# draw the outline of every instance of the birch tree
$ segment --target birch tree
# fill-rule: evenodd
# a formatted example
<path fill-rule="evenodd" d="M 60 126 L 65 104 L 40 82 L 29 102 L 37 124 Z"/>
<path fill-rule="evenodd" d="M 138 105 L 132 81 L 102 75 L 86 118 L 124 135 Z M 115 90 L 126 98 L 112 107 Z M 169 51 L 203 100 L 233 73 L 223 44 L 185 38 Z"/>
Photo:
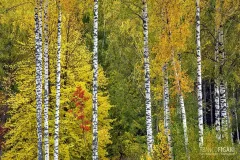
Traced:
<path fill-rule="evenodd" d="M 201 0 L 196 0 L 196 33 L 197 53 L 197 90 L 198 108 L 198 118 L 199 136 L 199 147 L 202 147 L 203 145 L 203 114 L 202 97 L 202 83 L 201 66 L 201 50 L 200 33 L 200 10 L 199 1 Z"/>
<path fill-rule="evenodd" d="M 93 40 L 94 44 L 93 49 L 93 94 L 92 98 L 93 104 L 92 122 L 93 128 L 92 133 L 93 131 L 93 136 L 92 151 L 93 149 L 92 158 L 94 160 L 98 160 L 98 99 L 97 95 L 98 91 L 98 0 L 94 0 L 94 15 L 93 34 Z"/>
<path fill-rule="evenodd" d="M 48 0 L 45 1 L 44 12 L 44 48 L 44 137 L 45 155 L 45 160 L 48 160 L 49 158 L 49 141 L 48 120 L 48 112 L 49 94 L 49 77 L 48 79 L 49 73 L 49 68 L 48 49 L 48 45 L 49 41 L 48 36 Z"/>
<path fill-rule="evenodd" d="M 225 56 L 224 45 L 223 41 L 224 41 L 223 37 L 224 35 L 223 30 L 223 26 L 221 23 L 219 30 L 219 55 L 221 56 L 220 63 L 220 69 L 219 73 L 220 79 L 220 112 L 221 118 L 222 136 L 223 138 L 227 138 L 228 126 L 228 120 L 227 109 L 226 94 L 226 90 L 223 78 L 223 69 L 225 61 Z"/>
<path fill-rule="evenodd" d="M 40 1 L 40 4 L 38 4 L 38 0 L 37 2 L 37 7 L 35 9 L 35 36 L 36 62 L 36 107 L 37 127 L 38 145 L 38 160 L 42 160 L 42 119 L 42 114 L 41 116 L 42 110 L 42 41 L 41 43 L 42 39 L 41 20 L 41 9 L 42 1 Z M 38 13 L 38 12 L 40 12 L 40 17 Z"/>
<path fill-rule="evenodd" d="M 60 60 L 61 52 L 61 11 L 60 2 L 58 2 L 58 17 L 57 34 L 57 60 L 56 77 L 56 106 L 55 111 L 55 124 L 54 141 L 54 160 L 58 160 L 59 152 L 59 118 L 60 100 L 60 88 L 61 80 L 60 82 L 61 68 Z"/>
<path fill-rule="evenodd" d="M 177 87 L 177 91 L 179 99 L 181 114 L 183 126 L 184 137 L 184 141 L 186 154 L 187 159 L 190 159 L 189 151 L 188 146 L 188 141 L 187 124 L 187 120 L 185 107 L 183 94 L 182 91 L 180 78 L 179 71 L 177 69 L 177 65 L 175 57 L 175 53 L 174 46 L 172 46 L 172 34 L 171 30 L 170 25 L 169 26 L 170 21 L 168 13 L 168 10 L 166 10 L 166 19 L 168 31 L 168 39 L 170 44 L 171 44 L 170 48 L 171 54 L 172 64 L 173 68 Z M 181 71 L 181 67 L 179 67 L 180 69 Z"/>
<path fill-rule="evenodd" d="M 150 70 L 149 57 L 148 38 L 148 15 L 147 6 L 147 2 L 146 0 L 142 0 L 143 6 L 142 18 L 143 22 L 143 28 L 144 42 L 144 46 L 143 51 L 144 49 L 144 61 L 145 79 L 145 86 L 146 110 L 146 117 L 147 135 L 147 140 L 148 154 L 150 155 L 152 151 L 153 142 L 152 129 L 152 124 L 151 107 L 151 103 L 150 78 Z"/>
<path fill-rule="evenodd" d="M 215 52 L 215 72 L 214 89 L 214 93 L 215 109 L 215 117 L 216 135 L 217 139 L 219 140 L 221 139 L 220 126 L 220 108 L 219 101 L 220 103 L 219 92 L 219 86 L 218 71 L 219 53 L 219 49 L 218 34 L 216 34 Z M 216 29 L 216 33 L 218 33 L 218 29 Z"/>
<path fill-rule="evenodd" d="M 183 126 L 184 136 L 185 149 L 186 153 L 187 159 L 190 159 L 189 151 L 188 146 L 188 142 L 189 144 L 188 140 L 187 127 L 187 120 L 185 107 L 184 100 L 181 87 L 181 82 L 179 80 L 179 74 L 176 67 L 176 64 L 174 56 L 174 52 L 172 52 L 172 64 L 174 68 L 174 73 L 177 80 L 177 85 L 179 100 L 181 113 Z"/>
<path fill-rule="evenodd" d="M 178 5 L 184 3 L 181 1 L 173 1 L 169 2 L 163 1 L 159 1 L 159 3 L 156 3 L 156 9 L 159 8 L 158 15 L 161 15 L 160 22 L 162 22 L 161 27 L 161 33 L 159 42 L 155 50 L 158 54 L 156 60 L 161 61 L 161 59 L 166 58 L 167 60 L 171 60 L 173 72 L 174 82 L 173 82 L 176 93 L 179 100 L 180 105 L 179 110 L 181 113 L 181 118 L 183 126 L 183 132 L 185 151 L 185 155 L 187 159 L 190 159 L 189 151 L 188 147 L 189 143 L 188 141 L 187 124 L 187 120 L 185 107 L 184 100 L 183 92 L 188 92 L 192 89 L 187 88 L 181 88 L 190 84 L 185 76 L 184 70 L 181 70 L 180 65 L 177 60 L 177 55 L 183 52 L 187 48 L 182 47 L 185 46 L 187 39 L 189 36 L 189 24 L 188 19 L 183 19 L 180 17 L 185 17 L 189 18 L 190 16 L 185 14 L 185 11 L 190 8 L 186 6 Z M 186 35 L 182 33 L 183 30 L 186 31 Z M 185 77 L 185 81 L 180 81 Z M 175 15 L 177 11 L 178 16 Z M 193 3 L 191 6 L 195 4 Z M 158 6 L 160 3 L 160 7 Z"/>
<path fill-rule="evenodd" d="M 173 152 L 172 143 L 172 139 L 170 129 L 170 118 L 169 101 L 169 94 L 168 79 L 167 68 L 167 64 L 165 64 L 163 68 L 164 80 L 164 90 L 163 88 L 164 94 L 164 123 L 165 133 L 167 137 L 168 141 L 168 145 L 170 154 L 170 159 L 174 159 L 172 152 Z"/>

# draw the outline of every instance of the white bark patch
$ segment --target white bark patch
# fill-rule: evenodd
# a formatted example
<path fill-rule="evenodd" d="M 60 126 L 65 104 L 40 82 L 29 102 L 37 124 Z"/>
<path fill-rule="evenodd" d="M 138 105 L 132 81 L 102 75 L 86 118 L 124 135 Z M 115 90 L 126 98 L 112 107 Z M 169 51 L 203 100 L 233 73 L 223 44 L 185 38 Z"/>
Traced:
<path fill-rule="evenodd" d="M 220 111 L 221 116 L 222 132 L 222 138 L 228 138 L 228 118 L 227 111 L 226 96 L 226 91 L 225 86 L 222 81 L 220 84 L 220 103 L 221 113 Z"/>
<path fill-rule="evenodd" d="M 216 119 L 215 123 L 217 135 L 216 135 L 218 140 L 222 139 L 221 138 L 220 129 L 220 112 L 219 97 L 219 87 L 217 83 L 215 83 L 215 119 Z"/>

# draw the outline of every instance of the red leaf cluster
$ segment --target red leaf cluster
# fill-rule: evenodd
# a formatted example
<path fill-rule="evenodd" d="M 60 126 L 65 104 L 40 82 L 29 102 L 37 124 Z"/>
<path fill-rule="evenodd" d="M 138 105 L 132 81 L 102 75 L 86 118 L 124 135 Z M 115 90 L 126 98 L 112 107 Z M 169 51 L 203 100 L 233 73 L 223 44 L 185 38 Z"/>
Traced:
<path fill-rule="evenodd" d="M 77 109 L 76 113 L 74 114 L 72 109 L 71 109 L 67 112 L 72 113 L 73 113 L 73 114 L 77 119 L 81 121 L 79 126 L 81 126 L 79 127 L 83 130 L 83 134 L 86 131 L 90 131 L 90 121 L 88 120 L 86 120 L 86 116 L 84 114 L 84 110 L 86 101 L 90 100 L 88 99 L 90 98 L 85 95 L 85 89 L 84 91 L 81 87 L 77 87 L 75 92 L 73 94 L 72 103 L 73 101 L 74 105 Z"/>

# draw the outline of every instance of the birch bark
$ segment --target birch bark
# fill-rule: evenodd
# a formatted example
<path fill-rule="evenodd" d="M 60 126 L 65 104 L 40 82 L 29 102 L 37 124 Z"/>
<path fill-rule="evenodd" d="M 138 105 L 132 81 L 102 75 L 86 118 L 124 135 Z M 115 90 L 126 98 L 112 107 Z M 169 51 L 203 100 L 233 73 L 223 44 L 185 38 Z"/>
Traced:
<path fill-rule="evenodd" d="M 93 51 L 93 95 L 92 99 L 93 103 L 93 118 L 92 122 L 93 126 L 93 136 L 92 151 L 93 149 L 92 158 L 94 160 L 98 160 L 98 100 L 97 96 L 98 90 L 98 0 L 94 0 L 94 12 L 93 37 L 94 44 Z"/>
<path fill-rule="evenodd" d="M 60 91 L 61 81 L 60 77 L 61 73 L 61 66 L 60 62 L 61 52 L 61 11 L 60 4 L 57 5 L 59 5 L 58 8 L 59 11 L 58 16 L 58 24 L 57 41 L 57 63 L 56 80 L 56 101 L 55 124 L 54 142 L 54 160 L 58 160 L 59 156 L 59 118 L 60 100 Z"/>
<path fill-rule="evenodd" d="M 197 90 L 198 108 L 198 118 L 199 136 L 199 147 L 202 147 L 203 145 L 203 114 L 202 97 L 202 83 L 201 66 L 201 51 L 200 34 L 200 11 L 199 0 L 196 0 L 196 33 L 197 53 Z"/>
<path fill-rule="evenodd" d="M 227 110 L 226 94 L 226 90 L 224 82 L 223 72 L 223 68 L 225 63 L 225 55 L 224 46 L 224 42 L 223 35 L 224 37 L 223 29 L 223 25 L 221 24 L 219 28 L 219 55 L 221 55 L 220 68 L 220 74 L 219 72 L 220 80 L 220 112 L 221 118 L 222 134 L 222 138 L 227 138 L 228 132 L 228 125 Z"/>
<path fill-rule="evenodd" d="M 169 94 L 168 79 L 167 68 L 167 64 L 165 64 L 163 68 L 164 80 L 164 89 L 163 87 L 164 93 L 164 104 L 165 120 L 165 133 L 167 137 L 168 141 L 168 145 L 170 154 L 170 159 L 174 159 L 173 155 L 172 140 L 170 129 L 170 118 L 169 101 Z"/>
<path fill-rule="evenodd" d="M 35 22 L 35 41 L 36 67 L 36 109 L 37 127 L 38 146 L 38 160 L 42 160 L 42 115 L 41 117 L 42 111 L 42 61 L 41 36 L 42 36 L 40 32 L 41 32 L 40 26 L 41 27 L 40 23 L 41 19 L 38 13 L 41 9 L 38 10 L 38 6 L 40 9 L 41 8 L 41 4 L 40 3 L 40 7 L 38 5 L 39 5 L 37 0 L 37 7 L 35 9 L 35 18 L 34 16 Z"/>
<path fill-rule="evenodd" d="M 147 2 L 146 0 L 142 0 L 143 6 L 143 11 L 142 15 L 143 25 L 144 45 L 144 61 L 145 79 L 145 85 L 146 103 L 146 117 L 147 135 L 147 140 L 148 154 L 151 154 L 152 152 L 153 141 L 152 130 L 152 125 L 151 106 L 151 102 L 150 83 L 150 69 L 149 58 L 148 39 L 148 15 L 147 6 Z"/>
<path fill-rule="evenodd" d="M 44 14 L 44 136 L 45 154 L 45 160 L 49 160 L 49 142 L 48 119 L 48 112 L 49 94 L 49 80 L 48 76 L 49 74 L 48 67 L 49 69 L 48 49 L 48 45 L 49 41 L 48 36 L 48 0 L 45 1 Z"/>
<path fill-rule="evenodd" d="M 220 102 L 219 84 L 218 71 L 219 55 L 219 42 L 218 29 L 216 29 L 216 36 L 215 53 L 215 74 L 214 89 L 214 93 L 215 109 L 215 117 L 216 121 L 215 119 L 216 133 L 216 137 L 219 141 L 221 139 L 221 135 L 220 120 L 220 106 L 219 102 Z"/>

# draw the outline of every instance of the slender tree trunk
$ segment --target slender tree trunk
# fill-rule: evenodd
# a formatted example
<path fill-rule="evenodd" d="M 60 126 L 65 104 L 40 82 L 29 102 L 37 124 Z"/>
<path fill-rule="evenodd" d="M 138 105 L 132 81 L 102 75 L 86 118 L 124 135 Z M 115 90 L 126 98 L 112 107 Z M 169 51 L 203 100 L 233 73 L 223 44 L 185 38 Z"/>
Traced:
<path fill-rule="evenodd" d="M 235 106 L 234 110 L 235 114 L 236 125 L 237 139 L 237 143 L 240 144 L 239 133 L 238 123 L 238 119 L 237 110 Z"/>
<path fill-rule="evenodd" d="M 236 125 L 237 137 L 237 141 L 239 145 L 240 143 L 239 134 L 238 121 L 238 114 L 237 110 L 238 106 L 238 94 L 236 93 L 238 93 L 236 89 L 235 93 L 235 97 L 236 95 L 235 100 L 235 108 L 234 106 L 235 117 L 236 123 L 235 121 Z"/>
<path fill-rule="evenodd" d="M 49 94 L 49 80 L 48 76 L 49 74 L 48 67 L 49 69 L 48 63 L 49 65 L 48 52 L 48 45 L 49 41 L 48 36 L 48 0 L 45 1 L 44 14 L 44 35 L 45 39 L 44 48 L 44 79 L 45 77 L 44 84 L 44 120 L 44 136 L 45 154 L 45 160 L 49 160 L 49 140 L 48 121 L 48 112 Z"/>
<path fill-rule="evenodd" d="M 232 125 L 231 119 L 230 114 L 231 116 L 230 111 L 228 111 L 227 113 L 228 117 L 227 115 L 228 127 L 230 136 L 232 144 L 233 144 L 233 138 Z M 227 105 L 228 107 L 228 104 Z"/>
<path fill-rule="evenodd" d="M 170 129 L 170 118 L 169 101 L 169 94 L 168 79 L 167 68 L 167 64 L 165 64 L 163 68 L 164 80 L 164 105 L 165 119 L 164 117 L 165 123 L 165 133 L 167 137 L 168 141 L 168 145 L 170 154 L 169 156 L 170 159 L 174 159 L 173 154 L 172 141 Z"/>
<path fill-rule="evenodd" d="M 203 107 L 203 111 L 204 117 L 203 115 L 204 119 L 204 124 L 207 124 L 207 94 L 206 90 L 207 86 L 207 83 L 206 80 L 203 86 L 203 95 L 204 99 L 203 103 L 204 103 Z"/>
<path fill-rule="evenodd" d="M 185 110 L 184 99 L 182 93 L 180 93 L 179 97 L 181 109 L 183 123 L 184 137 L 185 143 L 185 147 L 187 159 L 191 160 L 190 159 L 190 158 L 188 146 L 188 141 L 187 126 L 186 112 Z"/>
<path fill-rule="evenodd" d="M 37 6 L 35 9 L 35 40 L 36 46 L 35 44 L 36 52 L 36 108 L 37 126 L 38 145 L 38 160 L 42 160 L 42 115 L 41 117 L 42 109 L 42 59 L 41 44 L 41 40 L 40 35 L 41 37 L 40 30 L 40 20 L 41 20 L 38 15 L 38 4 L 37 2 Z"/>
<path fill-rule="evenodd" d="M 147 140 L 148 154 L 150 155 L 152 152 L 153 141 L 152 130 L 152 125 L 151 106 L 151 101 L 150 82 L 150 70 L 149 57 L 148 38 L 148 15 L 147 6 L 147 2 L 146 0 L 142 0 L 143 6 L 143 11 L 142 15 L 143 25 L 144 43 L 144 61 L 145 79 L 145 85 L 146 103 L 146 117 L 147 135 Z"/>
<path fill-rule="evenodd" d="M 225 98 L 226 91 L 225 86 L 222 81 L 220 84 L 220 106 L 221 110 L 220 108 L 221 114 L 220 112 L 221 116 L 221 120 L 222 132 L 222 138 L 227 138 L 228 136 L 227 137 L 228 127 L 227 112 L 226 97 Z"/>
<path fill-rule="evenodd" d="M 220 102 L 219 84 L 218 71 L 219 55 L 219 42 L 218 29 L 216 29 L 216 37 L 215 54 L 215 75 L 214 88 L 214 92 L 215 108 L 215 119 L 216 133 L 216 137 L 219 141 L 221 138 L 220 117 L 220 106 L 219 102 Z"/>
<path fill-rule="evenodd" d="M 61 52 L 61 13 L 60 2 L 58 2 L 58 25 L 57 42 L 57 63 L 56 80 L 56 106 L 55 121 L 55 125 L 54 142 L 54 160 L 58 160 L 59 154 L 59 118 L 60 100 L 60 94 L 61 78 L 60 80 L 61 72 L 61 66 L 60 62 Z"/>
<path fill-rule="evenodd" d="M 221 55 L 220 72 L 220 103 L 221 119 L 222 133 L 222 137 L 227 138 L 228 129 L 227 110 L 226 94 L 226 90 L 224 82 L 223 73 L 223 69 L 225 61 L 225 54 L 224 50 L 223 35 L 224 37 L 223 31 L 223 27 L 221 23 L 219 30 L 219 55 Z"/>
<path fill-rule="evenodd" d="M 209 82 L 210 86 L 209 88 L 210 92 L 209 90 L 210 96 L 210 105 L 211 113 L 210 111 L 211 117 L 211 126 L 213 126 L 213 106 L 212 93 L 212 81 L 210 80 Z"/>
<path fill-rule="evenodd" d="M 174 69 L 175 78 L 177 82 L 178 95 L 179 99 L 181 114 L 182 121 L 183 125 L 184 137 L 185 148 L 186 154 L 187 159 L 190 160 L 190 158 L 188 146 L 188 142 L 187 125 L 187 120 L 185 108 L 183 95 L 181 87 L 181 82 L 179 78 L 179 74 L 177 70 L 175 59 L 175 52 L 173 46 L 171 46 L 171 51 L 172 65 Z M 166 13 L 167 17 L 166 19 L 167 23 L 168 33 L 169 43 L 172 44 L 171 39 L 171 30 L 169 26 L 169 22 L 168 13 L 166 9 Z M 181 68 L 180 66 L 180 70 L 181 72 Z"/>
<path fill-rule="evenodd" d="M 199 0 L 196 0 L 196 27 L 197 51 L 197 90 L 198 108 L 198 118 L 199 136 L 199 147 L 202 147 L 203 145 L 203 114 L 202 97 L 202 83 L 201 66 L 201 51 L 200 34 L 200 11 Z"/>
<path fill-rule="evenodd" d="M 182 59 L 181 54 L 178 54 L 179 68 L 179 73 L 183 72 L 182 71 L 181 69 L 182 65 Z M 180 119 L 182 119 L 181 107 L 177 107 L 177 112 L 179 116 Z M 177 103 L 180 104 L 179 99 L 177 99 Z"/>
<path fill-rule="evenodd" d="M 233 131 L 232 133 L 233 129 L 232 131 L 232 125 L 231 114 L 232 116 L 230 109 L 229 110 L 229 105 L 227 101 L 228 97 L 228 89 L 227 85 L 228 87 L 227 83 L 225 84 L 226 88 L 226 100 L 227 114 L 227 123 L 228 121 L 227 126 L 228 124 L 227 128 L 230 136 L 230 138 L 233 145 Z"/>
<path fill-rule="evenodd" d="M 93 98 L 92 96 L 93 104 L 93 136 L 92 151 L 93 149 L 92 158 L 94 160 L 98 160 L 98 100 L 97 96 L 98 90 L 98 0 L 94 0 L 94 12 L 93 37 L 94 44 L 93 53 Z"/>
<path fill-rule="evenodd" d="M 185 148 L 187 159 L 190 160 L 190 158 L 188 146 L 188 142 L 187 125 L 187 120 L 186 113 L 185 109 L 184 100 L 181 88 L 181 82 L 177 79 L 179 79 L 179 75 L 176 67 L 174 55 L 174 51 L 172 51 L 172 62 L 174 69 L 174 71 L 177 82 L 178 93 L 180 105 L 181 112 L 183 124 L 184 138 Z"/>

